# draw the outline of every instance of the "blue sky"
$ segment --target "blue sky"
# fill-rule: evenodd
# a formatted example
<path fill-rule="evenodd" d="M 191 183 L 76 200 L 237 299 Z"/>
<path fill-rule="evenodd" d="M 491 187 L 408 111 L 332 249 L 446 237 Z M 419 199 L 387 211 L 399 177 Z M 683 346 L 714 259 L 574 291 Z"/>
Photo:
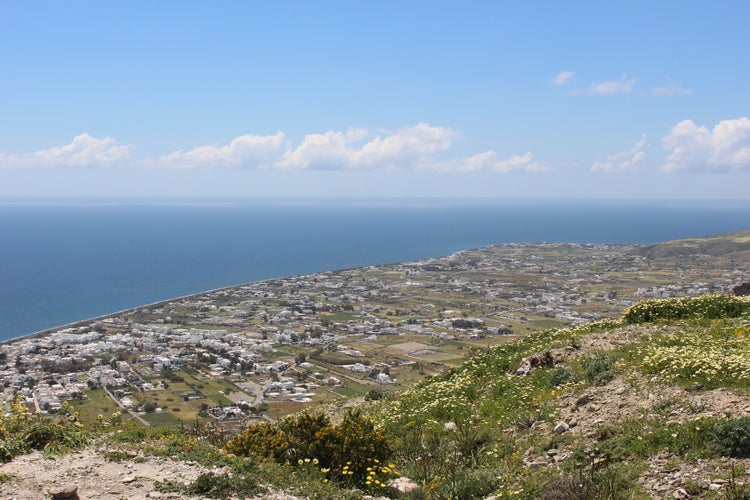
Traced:
<path fill-rule="evenodd" d="M 574 2 L 426 1 L 120 2 L 0 1 L 0 196 L 267 196 L 673 198 L 746 198 L 750 177 L 750 42 L 750 3 L 744 1 Z"/>

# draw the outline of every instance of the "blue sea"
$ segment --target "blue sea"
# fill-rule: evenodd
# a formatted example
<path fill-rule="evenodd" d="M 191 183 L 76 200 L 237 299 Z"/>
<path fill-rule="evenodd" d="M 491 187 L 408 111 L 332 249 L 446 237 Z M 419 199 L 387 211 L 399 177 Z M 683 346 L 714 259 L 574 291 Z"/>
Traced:
<path fill-rule="evenodd" d="M 5 200 L 0 200 L 0 339 L 12 338 L 72 322 L 183 295 L 270 278 L 440 256 L 464 249 L 509 242 L 652 243 L 684 237 L 710 235 L 750 228 L 750 201 L 630 201 L 448 200 L 113 200 Z"/>

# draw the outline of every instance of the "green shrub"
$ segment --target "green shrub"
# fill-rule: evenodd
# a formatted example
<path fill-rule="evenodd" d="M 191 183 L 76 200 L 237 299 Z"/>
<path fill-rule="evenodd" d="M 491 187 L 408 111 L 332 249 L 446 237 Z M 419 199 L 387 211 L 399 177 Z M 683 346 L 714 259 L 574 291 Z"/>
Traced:
<path fill-rule="evenodd" d="M 194 482 L 191 483 L 184 488 L 185 493 L 204 498 L 211 498 L 226 499 L 232 497 L 237 497 L 246 498 L 253 495 L 259 491 L 258 485 L 254 478 L 242 475 L 231 475 L 227 473 L 219 474 L 210 472 L 199 475 Z"/>
<path fill-rule="evenodd" d="M 710 442 L 717 450 L 722 455 L 737 458 L 746 458 L 750 457 L 750 417 L 743 417 L 735 419 L 730 419 L 716 424 L 711 431 L 710 436 Z"/>
<path fill-rule="evenodd" d="M 304 466 L 311 463 L 319 467 L 322 473 L 333 479 L 363 486 L 365 482 L 370 468 L 387 459 L 391 453 L 391 449 L 382 431 L 376 429 L 373 422 L 355 411 L 347 411 L 341 422 L 334 425 L 324 414 L 305 412 L 296 416 L 289 417 L 275 424 L 265 422 L 250 425 L 244 432 L 227 442 L 224 448 L 227 452 L 240 456 L 253 456 L 262 459 L 269 459 L 281 464 Z"/>
<path fill-rule="evenodd" d="M 581 366 L 584 372 L 584 377 L 587 382 L 596 385 L 605 385 L 610 381 L 615 378 L 615 367 L 617 359 L 613 353 L 606 351 L 598 350 L 594 350 L 582 357 L 581 362 Z"/>
<path fill-rule="evenodd" d="M 574 383 L 577 379 L 574 373 L 570 369 L 562 367 L 558 367 L 551 370 L 549 375 L 548 384 L 553 387 L 556 387 L 570 383 Z"/>

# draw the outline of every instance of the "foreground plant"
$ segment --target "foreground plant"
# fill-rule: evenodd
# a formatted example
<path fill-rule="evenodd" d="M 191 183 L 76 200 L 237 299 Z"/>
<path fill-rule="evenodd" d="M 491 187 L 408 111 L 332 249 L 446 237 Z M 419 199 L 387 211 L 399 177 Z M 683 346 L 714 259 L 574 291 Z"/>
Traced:
<path fill-rule="evenodd" d="M 32 450 L 42 450 L 46 456 L 58 455 L 63 453 L 82 449 L 89 442 L 92 437 L 113 426 L 120 420 L 120 413 L 113 414 L 111 419 L 107 420 L 102 419 L 93 426 L 86 426 L 78 421 L 78 414 L 73 406 L 65 404 L 63 414 L 55 418 L 44 417 L 39 412 L 31 413 L 28 407 L 23 404 L 21 396 L 17 395 L 11 403 L 8 409 L 2 411 L 0 415 L 0 460 L 7 461 L 18 455 L 26 453 Z"/>

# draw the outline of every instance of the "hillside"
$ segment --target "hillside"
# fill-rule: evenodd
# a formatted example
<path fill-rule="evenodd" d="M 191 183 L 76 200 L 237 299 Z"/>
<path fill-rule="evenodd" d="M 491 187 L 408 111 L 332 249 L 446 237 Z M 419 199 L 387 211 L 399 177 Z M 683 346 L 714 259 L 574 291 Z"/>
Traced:
<path fill-rule="evenodd" d="M 719 235 L 699 238 L 690 238 L 665 242 L 653 245 L 640 246 L 636 251 L 639 255 L 651 258 L 681 258 L 702 255 L 742 261 L 747 259 L 750 254 L 750 231 L 741 231 Z"/>
<path fill-rule="evenodd" d="M 468 353 L 466 362 L 407 391 L 356 405 L 359 413 L 340 413 L 330 421 L 315 413 L 292 417 L 278 424 L 256 424 L 251 432 L 228 440 L 209 429 L 155 431 L 115 425 L 79 452 L 45 460 L 39 452 L 17 457 L 2 466 L 2 492 L 17 498 L 41 498 L 46 492 L 67 484 L 78 486 L 82 498 L 167 498 L 252 496 L 259 493 L 266 498 L 288 498 L 283 495 L 316 498 L 357 498 L 374 489 L 383 496 L 397 496 L 390 486 L 373 488 L 375 476 L 388 485 L 400 474 L 418 487 L 403 498 L 674 498 L 745 498 L 750 492 L 746 467 L 750 465 L 750 344 L 750 299 L 724 296 L 708 296 L 690 299 L 651 300 L 635 305 L 620 318 L 574 328 L 547 330 L 494 348 Z M 20 424 L 5 415 L 5 428 Z M 658 322 L 643 322 L 643 317 L 663 317 Z M 258 460 L 257 452 L 273 461 Z"/>
<path fill-rule="evenodd" d="M 10 498 L 41 498 L 75 488 L 81 498 L 360 498 L 365 495 L 408 498 L 749 498 L 750 434 L 750 299 L 723 295 L 647 299 L 599 321 L 539 330 L 517 337 L 455 345 L 455 363 L 409 387 L 371 386 L 365 398 L 350 399 L 346 404 L 325 401 L 280 421 L 258 420 L 239 435 L 210 420 L 189 426 L 145 428 L 124 414 L 104 414 L 94 422 L 82 421 L 77 408 L 67 404 L 62 417 L 48 419 L 26 411 L 20 400 L 2 416 L 0 495 Z M 596 295 L 614 287 L 622 297 L 643 276 L 655 284 L 645 292 L 668 290 L 670 273 L 687 284 L 709 275 L 722 279 L 722 289 L 731 288 L 733 266 L 748 267 L 743 252 L 717 258 L 704 269 L 696 266 L 716 245 L 704 243 L 684 261 L 668 248 L 692 247 L 693 242 L 669 243 L 634 262 L 608 247 L 591 284 Z M 473 275 L 491 281 L 500 256 L 474 251 L 429 263 L 441 275 L 451 272 L 449 284 L 467 287 L 461 277 Z M 560 270 L 561 254 L 570 254 L 568 262 L 582 262 L 574 247 L 541 246 L 532 248 L 534 267 L 527 276 L 552 264 L 539 255 L 553 251 Z M 551 279 L 575 279 L 567 272 L 543 275 L 549 294 Z M 388 308 L 395 308 L 399 301 L 391 291 Z M 620 272 L 611 268 L 617 259 L 626 264 Z M 518 258 L 518 247 L 508 249 Z"/>

